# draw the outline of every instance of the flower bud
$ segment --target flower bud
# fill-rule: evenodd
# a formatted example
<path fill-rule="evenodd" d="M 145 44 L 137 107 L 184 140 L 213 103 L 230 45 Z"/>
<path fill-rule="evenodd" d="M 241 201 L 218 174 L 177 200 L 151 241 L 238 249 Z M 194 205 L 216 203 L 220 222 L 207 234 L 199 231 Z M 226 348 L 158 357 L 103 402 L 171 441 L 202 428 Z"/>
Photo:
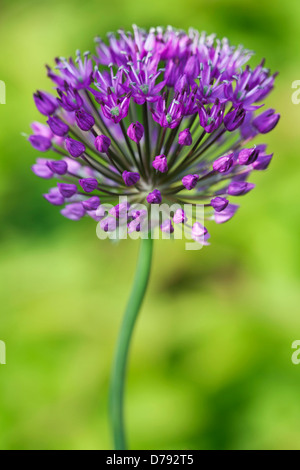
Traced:
<path fill-rule="evenodd" d="M 224 173 L 230 170 L 234 163 L 234 159 L 233 158 L 234 154 L 232 152 L 231 154 L 222 156 L 217 159 L 213 164 L 213 170 L 222 173 Z"/>
<path fill-rule="evenodd" d="M 258 116 L 253 120 L 253 125 L 260 133 L 265 134 L 269 132 L 274 129 L 278 122 L 280 118 L 280 114 L 276 114 L 274 109 L 269 109 L 264 112 Z"/>
<path fill-rule="evenodd" d="M 48 151 L 51 147 L 52 146 L 51 141 L 50 139 L 41 135 L 31 135 L 28 140 L 35 149 L 39 151 L 44 152 Z"/>
<path fill-rule="evenodd" d="M 142 226 L 144 223 L 140 218 L 136 218 L 128 223 L 128 233 L 139 232 L 141 231 Z"/>
<path fill-rule="evenodd" d="M 77 193 L 77 186 L 74 184 L 62 183 L 58 183 L 57 185 L 60 192 L 62 196 L 66 197 L 64 198 L 69 198 L 73 196 L 73 195 Z"/>
<path fill-rule="evenodd" d="M 75 140 L 69 137 L 67 137 L 65 141 L 66 148 L 72 157 L 77 158 L 81 156 L 85 151 L 86 150 L 85 146 L 82 142 L 78 141 Z"/>
<path fill-rule="evenodd" d="M 230 204 L 228 204 L 228 205 L 223 211 L 219 212 L 215 212 L 214 218 L 216 223 L 220 224 L 229 221 L 235 214 L 239 207 L 238 205 Z"/>
<path fill-rule="evenodd" d="M 107 210 L 100 205 L 99 205 L 97 209 L 96 210 L 92 210 L 86 209 L 88 210 L 87 215 L 88 215 L 92 218 L 98 222 L 105 218 L 107 214 Z"/>
<path fill-rule="evenodd" d="M 92 211 L 97 210 L 100 205 L 100 198 L 97 196 L 93 196 L 88 199 L 84 201 L 82 201 L 82 204 L 85 210 L 88 211 Z"/>
<path fill-rule="evenodd" d="M 255 184 L 250 183 L 242 181 L 238 181 L 234 182 L 231 182 L 228 188 L 228 194 L 234 196 L 238 196 L 243 195 L 247 193 L 255 187 Z"/>
<path fill-rule="evenodd" d="M 220 197 L 216 197 L 211 200 L 211 205 L 215 210 L 216 212 L 220 212 L 224 210 L 228 206 L 229 202 L 226 198 Z"/>
<path fill-rule="evenodd" d="M 53 137 L 53 133 L 49 127 L 48 126 L 37 121 L 35 121 L 31 123 L 31 127 L 34 133 L 34 134 L 49 138 L 51 140 Z"/>
<path fill-rule="evenodd" d="M 263 170 L 267 169 L 272 159 L 273 155 L 274 154 L 269 154 L 271 155 L 263 155 L 259 156 L 255 162 L 253 164 L 253 169 L 258 170 Z"/>
<path fill-rule="evenodd" d="M 122 177 L 127 187 L 128 186 L 132 186 L 136 184 L 140 179 L 140 177 L 139 173 L 135 172 L 131 172 L 125 171 L 122 173 Z"/>
<path fill-rule="evenodd" d="M 104 135 L 101 135 L 97 136 L 94 143 L 96 148 L 98 152 L 103 153 L 107 153 L 108 150 L 111 144 L 111 142 L 110 138 Z"/>
<path fill-rule="evenodd" d="M 50 117 L 47 121 L 48 124 L 50 128 L 53 133 L 54 134 L 61 137 L 65 136 L 68 133 L 69 129 L 68 125 L 66 124 L 57 117 L 55 115 L 54 117 Z"/>
<path fill-rule="evenodd" d="M 77 110 L 75 113 L 75 116 L 76 122 L 79 128 L 84 131 L 88 131 L 95 125 L 95 121 L 94 117 L 82 109 L 81 110 Z"/>
<path fill-rule="evenodd" d="M 237 128 L 241 126 L 245 118 L 246 113 L 245 112 L 242 108 L 238 108 L 228 113 L 224 118 L 224 124 L 227 130 L 231 132 L 237 129 Z"/>
<path fill-rule="evenodd" d="M 83 217 L 85 213 L 85 211 L 81 203 L 71 203 L 73 204 L 68 204 L 65 208 L 61 210 L 61 214 L 67 218 L 71 220 L 77 221 Z"/>
<path fill-rule="evenodd" d="M 67 173 L 68 169 L 68 167 L 67 162 L 66 162 L 63 160 L 60 160 L 56 161 L 47 161 L 47 165 L 51 170 L 52 172 L 57 174 L 59 175 L 63 175 Z"/>
<path fill-rule="evenodd" d="M 251 149 L 242 149 L 238 156 L 238 163 L 241 165 L 248 165 L 253 163 L 257 158 L 259 154 L 259 150 L 255 147 Z"/>
<path fill-rule="evenodd" d="M 83 178 L 78 180 L 79 184 L 82 188 L 84 191 L 88 193 L 93 191 L 98 187 L 98 183 L 97 179 L 93 178 Z"/>
<path fill-rule="evenodd" d="M 112 208 L 109 212 L 111 215 L 117 218 L 123 218 L 127 217 L 127 214 L 130 207 L 130 204 L 125 202 L 124 203 L 118 204 Z"/>
<path fill-rule="evenodd" d="M 182 178 L 182 183 L 186 189 L 191 190 L 196 186 L 199 179 L 199 175 L 195 174 L 191 175 L 187 175 Z"/>
<path fill-rule="evenodd" d="M 58 206 L 64 204 L 64 198 L 57 187 L 50 189 L 48 194 L 44 194 L 43 196 L 50 204 Z"/>
<path fill-rule="evenodd" d="M 161 224 L 160 228 L 162 232 L 167 233 L 172 233 L 174 232 L 174 228 L 172 224 L 171 220 L 166 220 Z"/>
<path fill-rule="evenodd" d="M 100 225 L 101 229 L 106 232 L 112 232 L 112 231 L 116 230 L 117 223 L 115 218 L 113 217 L 106 217 L 105 219 L 101 220 Z"/>
<path fill-rule="evenodd" d="M 152 163 L 152 166 L 158 171 L 162 173 L 166 173 L 168 170 L 168 168 L 167 159 L 165 155 L 159 155 L 158 157 L 157 155 Z"/>
<path fill-rule="evenodd" d="M 44 115 L 49 116 L 55 112 L 58 106 L 55 97 L 45 92 L 39 91 L 38 91 L 33 95 L 34 97 L 34 101 L 37 108 L 40 113 Z"/>
<path fill-rule="evenodd" d="M 35 163 L 31 168 L 34 174 L 39 177 L 45 179 L 50 179 L 53 177 L 53 173 L 49 167 L 44 163 Z"/>
<path fill-rule="evenodd" d="M 207 229 L 201 223 L 197 222 L 195 222 L 192 227 L 192 232 L 191 234 L 193 239 L 199 243 L 204 243 L 206 240 L 206 238 L 205 238 L 208 233 Z"/>
<path fill-rule="evenodd" d="M 133 141 L 137 143 L 139 143 L 142 138 L 144 134 L 144 128 L 142 124 L 141 124 L 137 121 L 136 123 L 132 123 L 128 128 L 127 133 L 128 137 Z"/>
<path fill-rule="evenodd" d="M 178 209 L 174 214 L 173 218 L 173 222 L 176 224 L 185 223 L 187 220 L 187 218 L 183 209 Z"/>
<path fill-rule="evenodd" d="M 179 145 L 186 146 L 190 146 L 192 143 L 192 136 L 190 132 L 189 128 L 187 128 L 179 133 L 178 140 Z"/>
<path fill-rule="evenodd" d="M 149 204 L 160 204 L 162 201 L 162 197 L 160 191 L 156 189 L 153 190 L 153 191 L 148 194 L 146 199 Z"/>

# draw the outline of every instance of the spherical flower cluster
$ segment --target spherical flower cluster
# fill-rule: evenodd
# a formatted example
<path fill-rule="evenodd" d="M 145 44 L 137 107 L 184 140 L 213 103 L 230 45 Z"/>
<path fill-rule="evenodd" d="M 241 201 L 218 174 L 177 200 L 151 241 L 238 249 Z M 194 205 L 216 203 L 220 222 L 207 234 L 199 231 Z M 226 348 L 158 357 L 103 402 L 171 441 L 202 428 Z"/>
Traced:
<path fill-rule="evenodd" d="M 73 221 L 88 215 L 100 222 L 104 231 L 115 230 L 120 222 L 120 212 L 128 212 L 127 227 L 129 232 L 141 230 L 145 216 L 144 211 L 135 210 L 135 204 L 182 204 L 203 205 L 207 217 L 218 223 L 226 222 L 234 215 L 238 207 L 229 200 L 246 194 L 255 187 L 247 181 L 252 171 L 267 169 L 273 155 L 267 153 L 265 144 L 254 145 L 250 143 L 257 135 L 270 132 L 277 124 L 280 116 L 273 109 L 261 110 L 264 100 L 273 88 L 276 75 L 264 67 L 264 60 L 254 70 L 246 64 L 253 53 L 241 47 L 232 47 L 227 40 L 193 30 L 188 33 L 170 28 L 153 28 L 148 32 L 134 26 L 132 34 L 120 30 L 117 35 L 109 33 L 107 43 L 96 37 L 96 54 L 76 52 L 76 59 L 57 58 L 55 70 L 47 67 L 49 77 L 54 83 L 56 97 L 40 90 L 33 95 L 36 107 L 46 118 L 46 124 L 32 123 L 33 133 L 28 139 L 32 146 L 40 152 L 53 151 L 53 157 L 39 158 L 32 168 L 35 174 L 42 178 L 59 180 L 44 196 L 52 205 L 63 206 L 61 213 Z M 175 224 L 184 224 L 190 227 L 193 240 L 208 239 L 209 235 L 206 228 L 194 220 L 189 220 L 182 208 L 178 210 L 160 225 L 163 232 L 173 233 Z M 123 208 L 117 203 L 120 196 L 126 196 L 128 201 Z M 107 202 L 114 206 L 108 213 L 105 209 Z"/>

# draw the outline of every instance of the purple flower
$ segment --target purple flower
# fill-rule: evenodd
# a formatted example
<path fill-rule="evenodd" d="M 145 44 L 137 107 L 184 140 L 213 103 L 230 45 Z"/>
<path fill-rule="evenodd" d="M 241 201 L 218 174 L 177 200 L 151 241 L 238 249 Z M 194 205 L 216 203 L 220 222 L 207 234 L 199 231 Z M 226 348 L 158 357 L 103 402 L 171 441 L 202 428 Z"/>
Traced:
<path fill-rule="evenodd" d="M 178 141 L 179 145 L 186 146 L 190 146 L 192 143 L 192 136 L 190 132 L 189 128 L 187 128 L 179 133 L 178 137 Z"/>
<path fill-rule="evenodd" d="M 78 181 L 83 190 L 88 193 L 93 191 L 98 187 L 98 183 L 97 179 L 93 178 L 82 178 L 84 179 L 79 179 L 79 181 Z"/>
<path fill-rule="evenodd" d="M 100 205 L 100 198 L 97 196 L 93 196 L 88 199 L 84 201 L 82 201 L 82 204 L 85 210 L 88 211 L 92 211 L 97 210 Z"/>
<path fill-rule="evenodd" d="M 140 176 L 139 173 L 135 172 L 131 172 L 125 171 L 122 173 L 122 177 L 126 185 L 127 186 L 129 187 L 134 185 L 140 180 Z"/>
<path fill-rule="evenodd" d="M 231 182 L 228 188 L 228 194 L 234 196 L 238 196 L 243 195 L 247 193 L 255 187 L 255 184 L 250 183 L 242 181 L 235 181 Z"/>
<path fill-rule="evenodd" d="M 110 138 L 104 135 L 100 135 L 96 137 L 95 142 L 95 146 L 99 153 L 107 153 L 109 148 L 111 144 L 111 142 Z"/>
<path fill-rule="evenodd" d="M 67 85 L 66 89 L 62 91 L 59 87 L 57 91 L 59 95 L 61 97 L 57 99 L 57 101 L 64 110 L 70 112 L 75 111 L 81 108 L 83 104 L 83 100 L 79 94 L 77 90 Z"/>
<path fill-rule="evenodd" d="M 168 168 L 167 159 L 165 155 L 159 155 L 158 157 L 157 155 L 152 163 L 153 168 L 162 173 L 166 173 L 168 170 Z"/>
<path fill-rule="evenodd" d="M 232 167 L 234 163 L 234 155 L 232 152 L 231 154 L 223 156 L 217 159 L 213 164 L 213 169 L 214 171 L 218 171 L 220 173 L 225 173 L 229 171 Z"/>
<path fill-rule="evenodd" d="M 57 75 L 52 72 L 51 68 L 47 66 L 48 73 L 48 77 L 52 79 L 54 82 L 60 86 L 63 86 L 66 81 L 76 89 L 80 90 L 88 87 L 91 83 L 93 79 L 93 67 L 92 60 L 87 57 L 91 54 L 89 52 L 85 52 L 82 59 L 80 51 L 76 51 L 76 57 L 77 55 L 75 62 L 71 57 L 68 61 L 63 58 L 56 58 L 56 70 L 57 68 L 62 76 Z"/>
<path fill-rule="evenodd" d="M 41 152 L 45 152 L 49 150 L 52 147 L 51 140 L 41 135 L 31 135 L 28 140 L 35 149 L 41 151 Z"/>
<path fill-rule="evenodd" d="M 260 133 L 265 134 L 269 132 L 274 129 L 278 122 L 280 118 L 280 114 L 276 114 L 274 109 L 268 109 L 253 120 L 253 125 Z"/>
<path fill-rule="evenodd" d="M 58 183 L 57 185 L 60 192 L 63 197 L 68 198 L 72 197 L 73 195 L 77 193 L 77 186 L 74 184 L 62 183 Z"/>
<path fill-rule="evenodd" d="M 128 113 L 130 102 L 131 93 L 130 92 L 125 96 L 121 97 L 120 95 L 118 98 L 109 86 L 107 89 L 107 95 L 104 103 L 101 97 L 98 101 L 102 106 L 102 111 L 105 117 L 111 120 L 114 124 L 118 124 L 122 119 L 126 118 Z M 96 98 L 97 100 L 97 94 L 94 92 Z M 118 103 L 116 106 L 116 101 Z"/>
<path fill-rule="evenodd" d="M 259 150 L 255 147 L 251 149 L 242 149 L 239 154 L 238 159 L 238 163 L 241 165 L 248 165 L 254 163 L 257 159 L 259 154 Z"/>
<path fill-rule="evenodd" d="M 68 165 L 66 161 L 62 160 L 57 160 L 59 161 L 47 161 L 47 165 L 53 173 L 55 173 L 59 175 L 63 175 L 67 173 L 68 169 Z"/>
<path fill-rule="evenodd" d="M 214 211 L 220 212 L 224 210 L 228 206 L 229 202 L 226 198 L 220 197 L 216 197 L 211 200 L 211 206 L 216 210 Z"/>
<path fill-rule="evenodd" d="M 64 204 L 65 199 L 64 198 L 57 187 L 50 189 L 48 194 L 45 194 L 43 195 L 46 200 L 53 205 L 59 206 L 63 204 Z"/>
<path fill-rule="evenodd" d="M 182 178 L 182 183 L 185 188 L 189 190 L 192 190 L 196 186 L 199 179 L 199 175 L 195 174 L 189 174 L 191 175 L 187 175 Z"/>
<path fill-rule="evenodd" d="M 165 96 L 160 96 L 153 107 L 150 108 L 152 115 L 154 121 L 158 123 L 161 127 L 166 128 L 174 129 L 178 126 L 183 116 L 183 107 L 181 103 L 177 99 L 179 94 L 177 93 L 172 101 L 167 108 L 167 101 Z"/>
<path fill-rule="evenodd" d="M 160 191 L 156 189 L 155 189 L 147 195 L 146 199 L 149 204 L 160 204 L 162 201 L 162 197 Z"/>
<path fill-rule="evenodd" d="M 261 106 L 253 104 L 265 98 L 269 94 L 273 87 L 274 81 L 276 74 L 270 77 L 269 71 L 264 68 L 264 60 L 253 70 L 247 66 L 244 70 L 240 70 L 239 73 L 234 75 L 235 83 L 234 85 L 231 79 L 225 84 L 224 91 L 225 97 L 232 102 L 234 108 L 241 106 L 247 111 L 253 111 Z"/>
<path fill-rule="evenodd" d="M 61 210 L 61 214 L 67 218 L 75 221 L 79 220 L 84 216 L 85 212 L 85 211 L 81 203 L 73 203 L 66 205 L 64 209 Z"/>
<path fill-rule="evenodd" d="M 69 130 L 69 126 L 62 121 L 58 117 L 54 116 L 55 117 L 49 117 L 49 120 L 48 118 L 47 122 L 53 134 L 57 135 L 61 137 L 65 136 L 68 132 Z"/>
<path fill-rule="evenodd" d="M 214 131 L 219 128 L 223 121 L 224 109 L 224 105 L 220 103 L 218 98 L 211 108 L 208 106 L 205 108 L 204 104 L 200 106 L 199 113 L 200 124 L 207 133 L 210 133 Z"/>
<path fill-rule="evenodd" d="M 53 94 L 38 91 L 34 96 L 34 102 L 48 124 L 36 122 L 32 124 L 33 135 L 27 138 L 31 145 L 40 152 L 53 151 L 53 155 L 47 159 L 39 158 L 31 170 L 43 179 L 58 178 L 58 188 L 52 188 L 44 197 L 54 205 L 63 203 L 65 199 L 72 198 L 62 212 L 67 217 L 77 221 L 86 214 L 108 232 L 117 230 L 116 236 L 121 236 L 127 229 L 129 233 L 149 230 L 147 213 L 139 204 L 160 204 L 163 198 L 171 213 L 175 204 L 177 209 L 171 220 L 165 221 L 160 228 L 165 232 L 172 232 L 176 224 L 185 224 L 184 231 L 191 230 L 193 239 L 204 245 L 208 244 L 209 234 L 204 226 L 187 223 L 185 204 L 192 203 L 196 213 L 197 206 L 204 205 L 208 219 L 222 224 L 233 216 L 238 206 L 229 203 L 225 195 L 238 196 L 248 193 L 255 185 L 247 182 L 252 171 L 266 170 L 273 156 L 262 143 L 248 149 L 250 140 L 273 129 L 281 116 L 271 108 L 255 116 L 274 87 L 276 73 L 272 74 L 262 60 L 255 68 L 248 65 L 251 55 L 247 48 L 231 46 L 228 40 L 192 30 L 187 33 L 171 28 L 152 28 L 148 31 L 134 26 L 131 34 L 119 29 L 118 34 L 109 33 L 105 42 L 97 38 L 95 53 L 76 53 L 75 59 L 56 58 L 53 70 L 47 65 L 47 74 L 56 87 Z M 88 197 L 95 189 L 100 196 Z M 106 210 L 100 199 L 113 208 Z M 186 193 L 194 189 L 192 196 Z"/>
<path fill-rule="evenodd" d="M 44 115 L 49 116 L 53 114 L 56 111 L 57 107 L 57 103 L 54 97 L 46 92 L 38 91 L 33 95 L 34 97 L 34 101 L 37 108 L 40 113 Z"/>
<path fill-rule="evenodd" d="M 129 138 L 133 141 L 137 143 L 139 143 L 143 137 L 144 133 L 144 128 L 142 124 L 140 124 L 137 120 L 137 122 L 130 124 L 129 128 L 128 126 L 127 134 Z"/>
<path fill-rule="evenodd" d="M 82 109 L 75 112 L 76 122 L 79 128 L 84 131 L 88 131 L 92 129 L 92 128 L 95 124 L 95 120 L 93 116 Z"/>
<path fill-rule="evenodd" d="M 69 137 L 67 137 L 65 141 L 65 144 L 66 148 L 72 157 L 77 158 L 81 156 L 85 151 L 86 149 L 85 145 L 81 142 L 73 139 Z"/>

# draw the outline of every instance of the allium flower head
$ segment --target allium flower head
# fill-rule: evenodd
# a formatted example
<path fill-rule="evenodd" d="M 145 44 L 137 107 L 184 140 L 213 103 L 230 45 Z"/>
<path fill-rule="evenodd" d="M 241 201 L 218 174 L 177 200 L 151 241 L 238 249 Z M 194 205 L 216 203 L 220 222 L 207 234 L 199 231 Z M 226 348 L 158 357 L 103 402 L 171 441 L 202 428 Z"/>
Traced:
<path fill-rule="evenodd" d="M 261 110 L 263 102 L 273 88 L 276 75 L 265 68 L 263 60 L 254 70 L 247 64 L 253 53 L 240 46 L 233 48 L 226 39 L 219 40 L 213 35 L 207 35 L 191 29 L 188 33 L 171 28 L 153 28 L 147 31 L 134 26 L 132 32 L 119 31 L 118 35 L 108 34 L 106 42 L 96 37 L 96 51 L 94 55 L 77 51 L 75 60 L 57 59 L 55 70 L 47 66 L 48 75 L 56 89 L 56 96 L 39 90 L 34 95 L 35 106 L 45 118 L 47 124 L 33 123 L 33 133 L 28 139 L 34 148 L 44 154 L 51 150 L 51 157 L 38 159 L 32 170 L 38 177 L 58 180 L 44 198 L 53 205 L 66 205 L 60 212 L 72 221 L 88 215 L 99 222 L 105 232 L 115 231 L 121 222 L 120 212 L 128 211 L 129 217 L 127 228 L 129 232 L 143 230 L 145 217 L 140 210 L 135 210 L 135 204 L 143 204 L 149 207 L 154 204 L 203 205 L 208 217 L 218 223 L 227 222 L 239 207 L 229 199 L 244 195 L 255 187 L 247 181 L 252 171 L 267 169 L 273 155 L 266 154 L 266 145 L 251 145 L 251 140 L 272 130 L 277 124 L 280 117 L 273 109 Z M 162 231 L 172 233 L 175 225 L 190 223 L 192 239 L 206 241 L 209 237 L 206 227 L 197 222 L 188 220 L 183 210 L 177 209 L 176 214 L 159 225 Z M 104 207 L 107 202 L 115 206 L 106 217 Z M 127 196 L 127 204 L 119 205 L 119 198 Z"/>

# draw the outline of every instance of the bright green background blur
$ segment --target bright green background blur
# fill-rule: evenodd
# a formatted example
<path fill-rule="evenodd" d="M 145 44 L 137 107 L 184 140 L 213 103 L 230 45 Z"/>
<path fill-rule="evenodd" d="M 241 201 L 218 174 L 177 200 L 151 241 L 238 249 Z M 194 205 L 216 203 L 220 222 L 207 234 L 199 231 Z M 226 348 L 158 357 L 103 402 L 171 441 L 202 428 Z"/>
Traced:
<path fill-rule="evenodd" d="M 257 52 L 256 63 L 265 55 L 269 68 L 280 71 L 275 90 L 267 102 L 281 112 L 282 120 L 274 132 L 266 138 L 275 157 L 268 171 L 253 176 L 258 188 L 242 200 L 242 208 L 231 222 L 222 226 L 210 225 L 212 246 L 197 252 L 185 251 L 183 242 L 156 242 L 152 278 L 132 346 L 126 402 L 126 411 L 131 449 L 300 449 L 300 367 L 291 363 L 292 341 L 300 339 L 299 288 L 299 174 L 300 166 L 299 143 L 300 107 L 291 103 L 292 82 L 300 78 L 300 1 L 181 0 L 121 1 L 78 0 L 26 1 L 2 0 L 0 16 L 0 78 L 7 84 L 7 104 L 0 106 L 0 215 L 1 219 L 0 290 L 1 300 L 0 337 L 7 344 L 7 365 L 0 365 L 0 449 L 111 449 L 107 410 L 108 380 L 114 345 L 135 268 L 138 242 L 128 241 L 115 245 L 96 239 L 94 221 L 70 222 L 40 196 L 50 185 L 31 174 L 30 167 L 38 155 L 20 134 L 29 131 L 29 123 L 38 117 L 31 95 L 38 88 L 51 89 L 51 83 L 46 79 L 44 65 L 58 55 L 69 56 L 79 47 L 82 51 L 93 48 L 93 37 L 134 23 L 146 27 L 171 24 L 181 28 L 193 27 L 224 36 Z"/>

